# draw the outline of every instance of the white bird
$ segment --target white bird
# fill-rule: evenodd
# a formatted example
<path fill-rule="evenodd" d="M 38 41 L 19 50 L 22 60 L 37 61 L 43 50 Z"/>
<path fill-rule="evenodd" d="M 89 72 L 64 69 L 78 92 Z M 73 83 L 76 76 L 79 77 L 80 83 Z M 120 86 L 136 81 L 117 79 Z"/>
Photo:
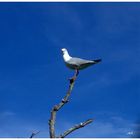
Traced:
<path fill-rule="evenodd" d="M 76 71 L 76 77 L 78 75 L 79 71 L 80 70 L 84 69 L 92 65 L 96 64 L 101 61 L 101 59 L 91 60 L 87 60 L 79 58 L 73 57 L 70 56 L 66 48 L 62 48 L 64 49 L 61 49 L 63 54 L 63 58 L 66 65 L 68 67 L 71 69 L 77 70 Z"/>

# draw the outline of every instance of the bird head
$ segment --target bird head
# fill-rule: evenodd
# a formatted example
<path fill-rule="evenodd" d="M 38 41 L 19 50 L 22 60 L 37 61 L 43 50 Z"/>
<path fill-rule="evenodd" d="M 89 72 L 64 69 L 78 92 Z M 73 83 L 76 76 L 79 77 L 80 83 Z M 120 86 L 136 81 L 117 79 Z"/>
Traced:
<path fill-rule="evenodd" d="M 66 48 L 62 48 L 61 50 L 64 56 L 65 53 L 67 53 L 67 49 Z"/>

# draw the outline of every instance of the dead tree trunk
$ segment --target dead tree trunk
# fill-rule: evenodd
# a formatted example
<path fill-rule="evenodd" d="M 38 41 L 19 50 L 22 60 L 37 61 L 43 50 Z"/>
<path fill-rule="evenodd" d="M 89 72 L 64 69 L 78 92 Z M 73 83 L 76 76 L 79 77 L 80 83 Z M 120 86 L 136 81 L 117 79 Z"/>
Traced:
<path fill-rule="evenodd" d="M 50 138 L 63 138 L 65 137 L 74 131 L 87 125 L 93 121 L 92 119 L 88 119 L 88 120 L 77 125 L 76 125 L 73 127 L 67 130 L 62 134 L 58 136 L 56 136 L 55 131 L 56 115 L 57 111 L 58 111 L 69 101 L 69 97 L 71 94 L 72 90 L 74 86 L 75 81 L 77 78 L 79 72 L 77 70 L 74 75 L 70 80 L 69 86 L 68 90 L 66 94 L 59 104 L 56 105 L 52 108 L 51 113 L 50 119 L 49 122 L 49 128 Z"/>

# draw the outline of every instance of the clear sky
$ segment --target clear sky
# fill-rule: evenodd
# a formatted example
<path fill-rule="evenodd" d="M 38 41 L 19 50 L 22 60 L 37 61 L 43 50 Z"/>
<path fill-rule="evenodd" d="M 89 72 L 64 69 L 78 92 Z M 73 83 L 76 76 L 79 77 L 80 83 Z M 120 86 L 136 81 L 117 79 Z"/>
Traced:
<path fill-rule="evenodd" d="M 133 133 L 140 132 L 140 43 L 140 3 L 0 3 L 0 137 L 28 137 L 34 129 L 42 131 L 35 137 L 49 137 L 48 128 L 48 120 L 50 117 L 50 111 L 54 104 L 59 103 L 62 98 L 65 94 L 68 88 L 68 79 L 72 76 L 74 72 L 65 66 L 62 57 L 61 48 L 67 48 L 71 56 L 82 57 L 80 58 L 91 59 L 102 58 L 102 62 L 98 64 L 81 71 L 75 84 L 69 103 L 64 106 L 58 113 L 56 122 L 57 134 L 61 133 L 72 126 L 90 118 L 95 118 L 93 123 L 83 128 L 76 131 L 67 137 L 134 137 Z"/>

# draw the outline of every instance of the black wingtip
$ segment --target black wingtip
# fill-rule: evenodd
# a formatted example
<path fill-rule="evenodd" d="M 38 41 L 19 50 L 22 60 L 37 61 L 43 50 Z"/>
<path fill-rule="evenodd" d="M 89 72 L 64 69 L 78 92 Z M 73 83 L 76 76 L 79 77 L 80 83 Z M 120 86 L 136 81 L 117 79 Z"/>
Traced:
<path fill-rule="evenodd" d="M 102 61 L 102 59 L 95 59 L 97 60 L 92 60 L 97 63 Z"/>

